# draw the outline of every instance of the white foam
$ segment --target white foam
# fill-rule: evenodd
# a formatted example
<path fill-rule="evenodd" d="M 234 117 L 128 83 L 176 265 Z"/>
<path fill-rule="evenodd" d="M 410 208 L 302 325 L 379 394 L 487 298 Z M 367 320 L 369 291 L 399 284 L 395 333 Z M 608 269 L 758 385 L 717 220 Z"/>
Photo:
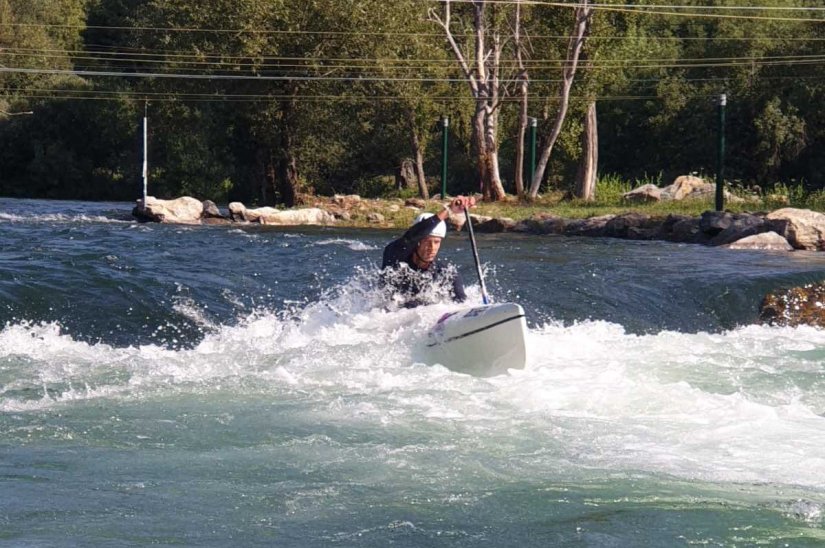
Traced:
<path fill-rule="evenodd" d="M 355 282 L 313 304 L 278 313 L 258 311 L 235 325 L 215 325 L 194 349 L 173 350 L 156 345 L 122 348 L 76 341 L 56 324 L 17 323 L 0 330 L 0 372 L 5 380 L 0 388 L 0 411 L 11 412 L 51 409 L 96 399 L 143 399 L 190 391 L 231 390 L 240 394 L 259 393 L 275 400 L 285 396 L 306 399 L 315 419 L 410 431 L 448 431 L 456 443 L 519 448 L 509 459 L 508 474 L 518 477 L 547 475 L 566 462 L 571 474 L 586 474 L 587 470 L 639 471 L 714 482 L 765 482 L 825 490 L 825 390 L 820 357 L 825 345 L 825 332 L 810 328 L 745 327 L 718 334 L 665 332 L 648 335 L 627 334 L 621 326 L 604 322 L 544 325 L 530 331 L 528 369 L 492 379 L 479 379 L 412 362 L 413 348 L 439 316 L 457 306 L 448 302 L 414 309 L 389 310 L 375 306 L 378 294 Z M 478 291 L 474 287 L 468 292 L 476 300 Z"/>
<path fill-rule="evenodd" d="M 27 215 L 21 215 L 9 213 L 0 213 L 0 221 L 14 222 L 39 223 L 113 223 L 125 224 L 134 222 L 130 220 L 114 219 L 100 215 L 70 214 L 49 214 Z"/>
<path fill-rule="evenodd" d="M 335 238 L 337 239 L 329 239 L 316 242 L 316 245 L 320 246 L 335 245 L 342 245 L 354 251 L 372 251 L 378 249 L 376 246 L 370 245 L 358 240 Z"/>

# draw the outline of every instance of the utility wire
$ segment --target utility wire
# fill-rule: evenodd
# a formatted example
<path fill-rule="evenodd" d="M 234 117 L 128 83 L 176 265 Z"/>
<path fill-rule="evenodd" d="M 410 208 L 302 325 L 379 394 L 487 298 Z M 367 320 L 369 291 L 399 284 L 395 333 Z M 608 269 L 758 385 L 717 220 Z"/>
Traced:
<path fill-rule="evenodd" d="M 352 68 L 375 69 L 375 64 L 390 64 L 389 69 L 451 69 L 455 67 L 455 60 L 449 59 L 338 58 L 268 57 L 232 56 L 226 59 L 210 61 L 200 60 L 190 60 L 179 55 L 169 59 L 161 54 L 155 54 L 153 58 L 122 56 L 112 56 L 101 57 L 93 53 L 88 55 L 71 55 L 72 62 L 83 60 L 104 63 L 144 63 L 177 64 L 210 67 L 243 67 L 247 66 L 258 69 L 269 68 L 312 68 L 320 70 L 327 70 L 331 68 Z M 630 58 L 590 61 L 591 66 L 596 65 L 622 66 L 628 63 L 642 62 L 646 63 L 661 62 L 682 63 L 735 61 L 760 62 L 778 60 L 794 60 L 825 59 L 825 52 L 819 54 L 797 55 L 705 57 Z M 523 61 L 528 68 L 556 68 L 564 65 L 568 60 L 561 58 L 535 58 Z M 1 54 L 10 57 L 32 57 L 29 53 L 14 51 L 7 51 Z M 55 59 L 64 59 L 65 56 L 55 53 L 43 53 L 38 58 Z M 517 66 L 516 60 L 506 60 L 501 62 L 502 67 L 512 68 Z M 198 59 L 194 54 L 188 57 Z M 285 61 L 275 63 L 265 61 Z"/>

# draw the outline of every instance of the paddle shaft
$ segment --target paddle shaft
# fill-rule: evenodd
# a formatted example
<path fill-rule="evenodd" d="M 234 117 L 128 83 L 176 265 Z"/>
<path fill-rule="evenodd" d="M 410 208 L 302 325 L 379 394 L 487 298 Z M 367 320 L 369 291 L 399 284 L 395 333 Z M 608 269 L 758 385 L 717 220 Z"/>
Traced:
<path fill-rule="evenodd" d="M 464 209 L 470 240 L 471 246 L 482 293 L 483 304 L 489 304 L 489 301 L 485 284 L 483 277 L 473 229 L 472 223 L 468 209 Z"/>

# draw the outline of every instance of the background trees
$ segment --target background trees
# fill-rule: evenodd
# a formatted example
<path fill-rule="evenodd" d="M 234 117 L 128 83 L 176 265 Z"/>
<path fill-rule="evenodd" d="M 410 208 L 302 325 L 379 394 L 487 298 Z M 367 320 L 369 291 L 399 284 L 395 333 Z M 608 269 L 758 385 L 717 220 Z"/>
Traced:
<path fill-rule="evenodd" d="M 760 10 L 717 9 L 722 1 L 684 0 L 678 7 L 632 6 L 612 1 L 593 7 L 570 92 L 568 113 L 557 125 L 560 94 L 573 27 L 571 7 L 478 1 L 454 5 L 448 26 L 444 2 L 356 0 L 217 0 L 207 5 L 189 0 L 0 0 L 0 195 L 133 200 L 140 187 L 140 117 L 149 105 L 152 193 L 163 197 L 187 193 L 220 201 L 235 199 L 257 204 L 294 204 L 303 193 L 389 192 L 402 161 L 414 166 L 416 186 L 408 191 L 425 195 L 439 187 L 440 150 L 434 144 L 441 115 L 451 116 L 450 193 L 482 190 L 492 200 L 525 189 L 524 135 L 527 115 L 538 118 L 541 149 L 549 150 L 544 171 L 530 190 L 562 189 L 590 199 L 596 170 L 630 179 L 713 169 L 715 102 L 720 92 L 728 93 L 728 177 L 767 188 L 776 183 L 797 181 L 816 189 L 825 186 L 825 43 L 821 38 L 825 15 L 805 0 L 762 0 Z"/>

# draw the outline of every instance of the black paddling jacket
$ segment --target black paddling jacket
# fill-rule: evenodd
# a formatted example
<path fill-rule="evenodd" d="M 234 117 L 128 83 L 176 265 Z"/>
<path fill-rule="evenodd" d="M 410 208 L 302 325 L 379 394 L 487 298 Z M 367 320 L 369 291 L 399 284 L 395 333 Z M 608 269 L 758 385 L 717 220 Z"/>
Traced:
<path fill-rule="evenodd" d="M 444 285 L 451 285 L 451 295 L 454 301 L 461 302 L 467 300 L 460 274 L 453 268 L 447 269 L 435 260 L 426 271 L 420 268 L 412 261 L 414 252 L 420 241 L 429 235 L 441 220 L 435 215 L 413 225 L 399 238 L 393 241 L 385 247 L 383 254 L 382 268 L 383 272 L 382 279 L 384 285 L 394 293 L 402 295 L 406 300 L 404 306 L 409 308 L 428 303 L 420 298 L 420 294 L 435 284 Z M 408 267 L 411 271 L 402 272 Z"/>

